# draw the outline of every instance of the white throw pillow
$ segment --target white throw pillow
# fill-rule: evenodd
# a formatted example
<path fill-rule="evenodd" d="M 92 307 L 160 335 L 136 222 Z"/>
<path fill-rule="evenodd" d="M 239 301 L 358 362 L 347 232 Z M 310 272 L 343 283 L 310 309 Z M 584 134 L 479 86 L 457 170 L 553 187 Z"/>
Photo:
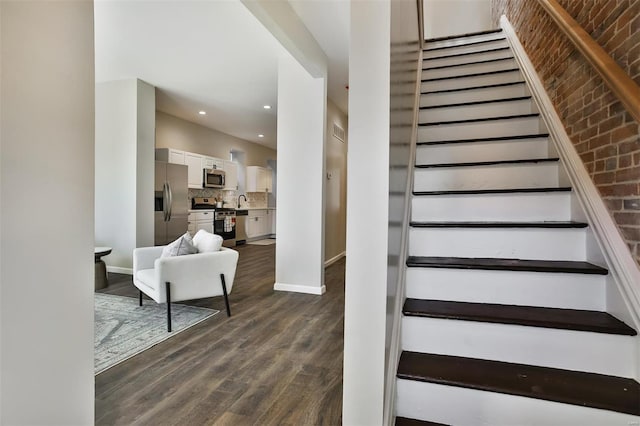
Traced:
<path fill-rule="evenodd" d="M 162 252 L 161 257 L 168 257 L 185 255 L 190 254 L 194 254 L 198 252 L 197 248 L 193 245 L 193 241 L 191 236 L 188 232 L 183 235 L 168 245 L 164 247 Z"/>
<path fill-rule="evenodd" d="M 201 229 L 197 232 L 193 238 L 193 243 L 199 252 L 212 252 L 219 251 L 222 245 L 223 239 L 220 235 L 213 234 Z"/>

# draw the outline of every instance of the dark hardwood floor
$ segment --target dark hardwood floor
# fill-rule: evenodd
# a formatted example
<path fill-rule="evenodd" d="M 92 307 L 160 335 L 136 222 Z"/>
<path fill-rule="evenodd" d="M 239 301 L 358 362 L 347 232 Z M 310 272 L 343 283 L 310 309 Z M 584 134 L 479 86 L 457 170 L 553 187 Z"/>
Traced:
<path fill-rule="evenodd" d="M 344 258 L 327 268 L 325 276 L 327 294 L 319 296 L 273 291 L 275 275 L 275 246 L 244 245 L 237 248 L 240 254 L 237 274 L 230 297 L 232 316 L 227 318 L 222 296 L 185 303 L 216 308 L 222 312 L 209 319 L 96 376 L 95 424 L 100 425 L 337 425 L 341 424 L 344 302 Z M 109 286 L 100 292 L 136 297 L 138 293 L 129 275 L 109 274 Z"/>

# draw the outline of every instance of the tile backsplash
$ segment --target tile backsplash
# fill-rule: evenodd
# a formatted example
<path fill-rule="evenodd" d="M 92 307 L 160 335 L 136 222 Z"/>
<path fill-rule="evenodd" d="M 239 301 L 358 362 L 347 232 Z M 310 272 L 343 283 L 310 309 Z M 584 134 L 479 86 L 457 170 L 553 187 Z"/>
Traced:
<path fill-rule="evenodd" d="M 194 197 L 215 198 L 224 202 L 224 207 L 237 207 L 238 195 L 239 197 L 238 191 L 228 190 L 223 190 L 211 188 L 204 188 L 202 189 L 188 189 L 188 196 L 189 206 L 191 206 L 191 201 Z M 267 193 L 256 193 L 250 192 L 245 194 L 247 199 L 246 203 L 243 197 L 241 200 L 241 208 L 266 208 L 268 204 L 268 200 Z"/>

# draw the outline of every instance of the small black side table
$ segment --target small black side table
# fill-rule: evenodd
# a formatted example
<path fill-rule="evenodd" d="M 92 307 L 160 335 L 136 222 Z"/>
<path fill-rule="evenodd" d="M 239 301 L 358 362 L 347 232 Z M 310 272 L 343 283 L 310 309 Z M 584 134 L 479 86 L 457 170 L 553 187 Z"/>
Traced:
<path fill-rule="evenodd" d="M 113 248 L 109 247 L 94 247 L 95 265 L 95 290 L 102 289 L 108 286 L 107 274 L 106 269 L 106 263 L 100 258 L 110 254 Z"/>

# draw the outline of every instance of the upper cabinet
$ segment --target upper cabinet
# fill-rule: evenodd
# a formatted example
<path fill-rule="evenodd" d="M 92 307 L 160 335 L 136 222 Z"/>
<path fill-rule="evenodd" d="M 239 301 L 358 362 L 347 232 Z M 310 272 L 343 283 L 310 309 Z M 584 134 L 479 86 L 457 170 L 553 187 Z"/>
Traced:
<path fill-rule="evenodd" d="M 257 166 L 249 166 L 246 168 L 247 172 L 247 181 L 246 192 L 272 192 L 272 173 L 271 169 L 266 168 Z"/>
<path fill-rule="evenodd" d="M 188 188 L 203 188 L 203 157 L 202 155 L 185 152 L 185 163 L 188 167 Z"/>
<path fill-rule="evenodd" d="M 238 166 L 235 162 L 225 160 L 223 169 L 225 172 L 225 190 L 238 190 Z"/>
<path fill-rule="evenodd" d="M 159 148 L 155 150 L 155 159 L 158 161 L 162 161 L 174 164 L 180 164 L 185 165 L 185 152 L 180 150 L 165 148 Z"/>
<path fill-rule="evenodd" d="M 224 169 L 224 165 L 225 161 L 221 159 L 217 158 L 204 156 L 203 159 L 202 168 L 205 169 Z"/>
<path fill-rule="evenodd" d="M 157 148 L 155 151 L 155 159 L 158 161 L 163 161 L 176 164 L 183 164 L 188 166 L 188 188 L 200 189 L 203 188 L 203 169 L 219 169 L 225 171 L 225 190 L 238 190 L 238 164 L 218 158 L 187 152 L 169 148 Z"/>

